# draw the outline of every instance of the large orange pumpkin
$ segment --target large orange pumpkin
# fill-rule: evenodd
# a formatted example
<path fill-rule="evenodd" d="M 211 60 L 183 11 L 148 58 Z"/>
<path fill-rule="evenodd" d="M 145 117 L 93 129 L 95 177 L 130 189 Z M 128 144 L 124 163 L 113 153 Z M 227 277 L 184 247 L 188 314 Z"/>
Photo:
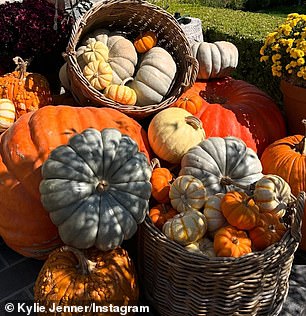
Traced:
<path fill-rule="evenodd" d="M 296 197 L 300 191 L 306 191 L 306 132 L 305 135 L 294 135 L 282 138 L 274 142 L 266 148 L 262 155 L 261 160 L 264 174 L 276 174 L 285 180 L 290 186 L 292 192 Z M 300 244 L 300 248 L 306 250 L 306 204 L 305 207 L 302 228 L 302 240 Z M 306 127 L 306 120 L 303 121 Z"/>
<path fill-rule="evenodd" d="M 188 94 L 192 94 L 197 93 L 201 95 L 203 100 L 201 109 L 196 116 L 201 119 L 207 138 L 215 136 L 221 137 L 234 136 L 241 139 L 260 156 L 265 148 L 274 141 L 286 135 L 285 121 L 279 109 L 274 101 L 265 93 L 253 85 L 241 80 L 237 80 L 227 77 L 228 78 L 205 81 L 198 81 L 181 97 L 188 97 Z"/>
<path fill-rule="evenodd" d="M 0 142 L 0 197 L 0 234 L 8 246 L 25 256 L 39 258 L 45 258 L 50 251 L 61 244 L 56 227 L 52 223 L 47 212 L 43 207 L 40 200 L 39 185 L 41 181 L 41 167 L 51 151 L 60 145 L 65 144 L 76 132 L 80 132 L 90 127 L 100 130 L 107 128 L 116 128 L 136 141 L 140 151 L 144 152 L 150 160 L 147 136 L 140 124 L 117 110 L 105 108 L 58 106 L 46 106 L 36 111 L 25 114 L 17 120 L 11 128 L 1 135 Z"/>

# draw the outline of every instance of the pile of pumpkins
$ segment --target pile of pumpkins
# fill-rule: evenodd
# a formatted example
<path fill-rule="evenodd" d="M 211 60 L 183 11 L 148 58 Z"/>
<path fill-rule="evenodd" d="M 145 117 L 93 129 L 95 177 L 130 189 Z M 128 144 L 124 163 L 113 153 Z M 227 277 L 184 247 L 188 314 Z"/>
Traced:
<path fill-rule="evenodd" d="M 55 105 L 47 82 L 41 75 L 26 72 L 27 62 L 16 57 L 16 70 L 0 77 L 0 170 L 0 196 L 5 196 L 0 201 L 0 235 L 9 247 L 25 256 L 46 260 L 35 286 L 35 300 L 44 304 L 55 301 L 64 303 L 91 300 L 98 302 L 132 304 L 137 301 L 139 293 L 134 266 L 127 252 L 121 248 L 123 241 L 132 237 L 147 215 L 168 238 L 177 241 L 189 251 L 200 252 L 210 256 L 239 256 L 264 249 L 281 238 L 288 228 L 284 215 L 298 193 L 306 188 L 299 161 L 304 160 L 305 136 L 286 136 L 285 122 L 277 106 L 270 97 L 249 83 L 229 77 L 238 63 L 238 50 L 233 44 L 225 42 L 207 43 L 194 43 L 191 50 L 201 66 L 196 83 L 168 108 L 161 111 L 144 124 L 114 109 L 66 105 Z M 77 51 L 79 66 L 90 84 L 109 98 L 127 105 L 159 104 L 171 87 L 177 68 L 170 54 L 156 45 L 156 34 L 149 31 L 131 42 L 121 34 L 113 34 L 106 30 L 99 29 L 85 37 Z M 71 89 L 64 64 L 59 75 L 65 89 Z"/>

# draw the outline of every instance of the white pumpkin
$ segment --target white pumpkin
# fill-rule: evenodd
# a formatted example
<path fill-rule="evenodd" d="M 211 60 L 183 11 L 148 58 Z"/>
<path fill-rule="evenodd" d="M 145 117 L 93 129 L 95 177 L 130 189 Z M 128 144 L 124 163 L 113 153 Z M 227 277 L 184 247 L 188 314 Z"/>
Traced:
<path fill-rule="evenodd" d="M 5 131 L 7 129 L 14 123 L 15 117 L 15 107 L 12 101 L 8 99 L 0 99 L 0 133 Z"/>

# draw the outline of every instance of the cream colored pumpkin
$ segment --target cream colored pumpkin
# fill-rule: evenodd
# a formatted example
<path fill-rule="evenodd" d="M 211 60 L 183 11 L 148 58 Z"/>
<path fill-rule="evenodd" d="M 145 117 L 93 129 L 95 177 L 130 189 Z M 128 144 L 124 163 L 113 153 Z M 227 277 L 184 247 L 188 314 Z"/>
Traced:
<path fill-rule="evenodd" d="M 8 99 L 0 99 L 0 133 L 5 131 L 7 129 L 14 123 L 15 117 L 15 107 L 12 101 Z"/>
<path fill-rule="evenodd" d="M 206 219 L 204 215 L 198 211 L 193 210 L 191 211 L 183 212 L 176 215 L 172 218 L 167 221 L 163 226 L 162 230 L 165 235 L 170 239 L 184 246 L 198 240 L 204 236 L 206 232 L 207 228 L 207 224 Z"/>
<path fill-rule="evenodd" d="M 84 47 L 83 53 L 81 53 L 81 55 L 84 60 L 86 64 L 93 61 L 100 61 L 102 60 L 106 62 L 108 61 L 109 53 L 108 47 L 103 43 L 99 41 L 94 41 L 96 42 L 91 42 Z M 80 49 L 81 48 L 77 49 L 80 50 Z"/>
<path fill-rule="evenodd" d="M 113 71 L 112 84 L 121 84 L 124 79 L 131 77 L 134 75 L 136 64 L 137 66 L 138 56 L 136 50 L 132 42 L 127 39 L 123 36 L 116 33 L 111 33 L 104 29 L 96 29 L 95 31 L 86 35 L 82 41 L 82 46 L 79 47 L 77 51 L 77 56 L 83 53 L 85 47 L 89 44 L 95 43 L 96 41 L 100 41 L 108 47 L 108 59 L 107 61 L 110 65 Z"/>
<path fill-rule="evenodd" d="M 208 197 L 203 210 L 203 213 L 207 219 L 208 228 L 207 229 L 208 233 L 210 236 L 214 236 L 215 232 L 220 228 L 226 225 L 227 223 L 226 219 L 223 215 L 222 211 L 221 210 L 221 201 L 225 194 L 223 193 L 218 193 L 216 194 Z"/>
<path fill-rule="evenodd" d="M 254 192 L 254 199 L 256 203 L 259 207 L 262 212 L 270 211 L 274 211 L 281 217 L 285 214 L 288 203 L 292 201 L 291 189 L 288 183 L 284 179 L 277 175 L 268 174 L 263 176 L 260 180 L 256 182 Z"/>
<path fill-rule="evenodd" d="M 185 246 L 185 249 L 190 252 L 194 253 L 201 254 L 205 255 L 209 257 L 216 257 L 216 255 L 214 249 L 214 244 L 209 238 L 205 237 L 204 237 L 200 239 L 199 240 Z"/>
<path fill-rule="evenodd" d="M 197 59 L 199 63 L 199 70 L 197 78 L 200 79 L 207 79 L 220 78 L 231 75 L 232 71 L 237 68 L 238 62 L 238 49 L 233 43 L 225 41 L 217 41 L 213 43 L 203 42 L 195 42 L 191 48 L 193 57 Z"/>
<path fill-rule="evenodd" d="M 85 77 L 94 88 L 98 90 L 102 90 L 106 87 L 111 84 L 112 78 L 113 75 L 112 70 L 109 64 L 102 60 L 100 61 L 94 61 L 89 63 L 84 67 L 83 72 L 83 73 Z"/>
<path fill-rule="evenodd" d="M 70 80 L 67 74 L 67 62 L 63 64 L 59 71 L 59 78 L 62 86 L 66 91 L 70 91 L 70 89 L 71 85 Z"/>
<path fill-rule="evenodd" d="M 148 137 L 151 148 L 158 157 L 164 160 L 175 164 L 179 163 L 184 154 L 192 147 L 195 146 L 205 139 L 205 132 L 199 119 L 193 116 L 186 110 L 179 108 L 172 107 L 163 110 L 154 116 L 149 125 L 148 132 Z"/>
<path fill-rule="evenodd" d="M 198 179 L 190 175 L 184 175 L 186 176 L 181 176 L 175 179 L 175 181 L 171 184 L 169 192 L 169 196 L 172 207 L 179 212 L 185 212 L 191 210 L 200 210 L 203 206 L 205 202 L 206 198 L 206 190 L 202 182 Z"/>
<path fill-rule="evenodd" d="M 142 106 L 157 104 L 161 102 L 170 90 L 177 71 L 176 63 L 174 61 L 171 55 L 164 49 L 160 47 L 154 47 L 144 54 L 134 79 L 129 85 L 132 88 L 136 91 L 137 97 L 137 105 Z"/>

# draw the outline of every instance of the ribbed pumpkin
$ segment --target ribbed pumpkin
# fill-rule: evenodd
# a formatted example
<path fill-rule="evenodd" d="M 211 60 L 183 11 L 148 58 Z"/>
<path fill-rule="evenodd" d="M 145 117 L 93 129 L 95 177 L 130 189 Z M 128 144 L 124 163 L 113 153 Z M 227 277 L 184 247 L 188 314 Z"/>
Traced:
<path fill-rule="evenodd" d="M 108 48 L 103 42 L 99 41 L 94 41 L 96 42 L 91 42 L 87 44 L 87 46 L 79 48 L 77 54 L 80 54 L 87 65 L 89 62 L 98 61 L 103 61 L 108 62 L 109 56 L 109 52 Z"/>
<path fill-rule="evenodd" d="M 0 98 L 10 99 L 14 103 L 16 111 L 16 119 L 27 112 L 34 111 L 41 107 L 52 103 L 51 93 L 48 81 L 43 75 L 36 73 L 32 73 L 27 71 L 28 62 L 19 57 L 13 58 L 17 66 L 15 70 L 11 73 L 6 74 L 0 77 Z"/>
<path fill-rule="evenodd" d="M 193 116 L 186 110 L 172 107 L 161 111 L 155 115 L 149 123 L 148 134 L 150 145 L 155 154 L 161 159 L 174 164 L 178 164 L 183 156 L 189 149 L 202 141 L 205 137 L 205 132 L 202 127 L 201 121 L 197 118 Z"/>
<path fill-rule="evenodd" d="M 124 134 L 131 136 L 137 143 L 141 151 L 150 159 L 148 152 L 149 148 L 145 132 L 137 122 L 116 110 L 104 108 L 94 108 L 88 107 L 82 108 L 67 106 L 46 106 L 34 112 L 24 115 L 6 132 L 0 135 L 0 196 L 6 197 L 0 200 L 0 234 L 6 243 L 17 252 L 29 257 L 45 258 L 50 251 L 61 244 L 56 226 L 52 222 L 48 214 L 40 202 L 39 185 L 41 181 L 41 166 L 48 157 L 51 151 L 60 145 L 66 144 L 73 135 L 90 127 L 100 130 L 107 128 L 116 128 Z"/>
<path fill-rule="evenodd" d="M 242 80 L 236 80 L 232 78 L 221 79 L 196 82 L 192 87 L 185 92 L 183 96 L 196 93 L 202 97 L 202 109 L 195 115 L 201 119 L 207 137 L 221 137 L 234 136 L 241 139 L 260 156 L 265 148 L 270 144 L 286 135 L 285 121 L 279 108 L 275 102 L 265 93 L 253 85 Z"/>
<path fill-rule="evenodd" d="M 247 147 L 245 143 L 240 139 L 235 137 L 211 137 L 204 140 L 196 146 L 190 148 L 181 160 L 181 169 L 178 175 L 192 175 L 202 181 L 207 191 L 207 197 L 219 193 L 224 193 L 238 189 L 236 185 L 246 188 L 251 184 L 262 178 L 262 167 L 259 159 L 257 155 L 252 149 Z"/>
<path fill-rule="evenodd" d="M 15 117 L 15 107 L 12 101 L 8 99 L 0 99 L 0 133 L 4 131 L 8 128 L 14 123 Z"/>
<path fill-rule="evenodd" d="M 188 95 L 187 91 L 185 94 L 178 98 L 178 100 L 171 106 L 181 108 L 187 111 L 193 115 L 197 113 L 201 110 L 202 106 L 202 98 L 198 95 L 194 93 L 189 93 Z"/>
<path fill-rule="evenodd" d="M 230 225 L 225 227 L 220 228 L 216 233 L 214 237 L 214 249 L 217 256 L 222 257 L 240 257 L 247 254 L 252 252 L 251 241 L 247 234 L 244 230 L 240 230 Z"/>
<path fill-rule="evenodd" d="M 137 100 L 137 96 L 135 91 L 129 87 L 124 85 L 125 81 L 125 79 L 120 85 L 112 84 L 111 84 L 104 89 L 103 94 L 108 98 L 125 105 L 135 105 Z"/>
<path fill-rule="evenodd" d="M 214 244 L 209 238 L 205 237 L 204 237 L 200 239 L 199 240 L 185 246 L 185 249 L 190 252 L 200 254 L 205 255 L 209 257 L 216 257 L 216 254 L 214 248 Z"/>
<path fill-rule="evenodd" d="M 142 33 L 135 39 L 134 44 L 135 47 L 138 53 L 144 53 L 146 52 L 156 45 L 157 41 L 157 37 L 155 33 L 152 31 L 148 31 L 143 33 Z"/>
<path fill-rule="evenodd" d="M 172 218 L 167 221 L 163 226 L 163 233 L 170 239 L 184 246 L 196 241 L 202 238 L 205 234 L 207 230 L 207 224 L 205 216 L 198 211 L 192 210 L 190 211 L 183 212 L 176 215 Z"/>
<path fill-rule="evenodd" d="M 157 204 L 150 209 L 149 214 L 150 217 L 155 226 L 161 230 L 165 222 L 173 217 L 179 213 L 169 204 Z"/>
<path fill-rule="evenodd" d="M 138 301 L 139 291 L 135 268 L 127 252 L 121 248 L 117 248 L 113 251 L 103 252 L 93 248 L 86 251 L 82 251 L 68 246 L 64 246 L 52 252 L 44 264 L 36 280 L 34 288 L 34 302 L 45 307 L 46 311 L 37 314 L 50 316 L 52 315 L 69 314 L 66 312 L 51 312 L 55 305 L 64 309 L 67 305 L 71 308 L 75 306 L 84 308 L 82 315 L 110 316 L 115 314 L 110 311 L 106 312 L 102 312 L 103 306 L 109 307 L 110 305 L 124 307 L 136 305 Z M 84 313 L 85 309 L 94 304 L 102 310 L 94 309 L 95 313 L 89 312 Z M 134 313 L 128 313 L 125 315 L 131 315 Z M 75 315 L 80 313 L 74 312 Z"/>
<path fill-rule="evenodd" d="M 64 243 L 77 248 L 86 249 L 94 246 L 103 251 L 113 249 L 121 245 L 123 241 L 129 239 L 136 233 L 138 225 L 143 221 L 149 208 L 149 199 L 151 195 L 151 186 L 150 181 L 151 169 L 145 154 L 139 152 L 137 143 L 128 136 L 122 134 L 118 129 L 110 128 L 105 128 L 101 132 L 91 127 L 70 138 L 67 145 L 61 145 L 52 150 L 47 160 L 42 164 L 42 180 L 39 187 L 42 204 L 49 213 L 51 220 L 58 228 L 60 236 Z"/>
<path fill-rule="evenodd" d="M 171 204 L 178 212 L 185 212 L 189 210 L 200 210 L 203 206 L 205 202 L 206 198 L 206 190 L 202 182 L 198 179 L 190 175 L 186 175 L 184 176 L 180 176 L 176 178 L 170 187 L 169 196 Z"/>

